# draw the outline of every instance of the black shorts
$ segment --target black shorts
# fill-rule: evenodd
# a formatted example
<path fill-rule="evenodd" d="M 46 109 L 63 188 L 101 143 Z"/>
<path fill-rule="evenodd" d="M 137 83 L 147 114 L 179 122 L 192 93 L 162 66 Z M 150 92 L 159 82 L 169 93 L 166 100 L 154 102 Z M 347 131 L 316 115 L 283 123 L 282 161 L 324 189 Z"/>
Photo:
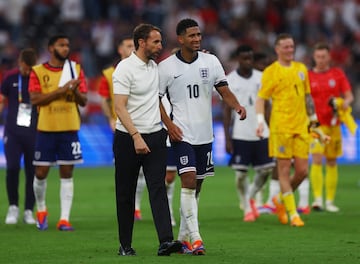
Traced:
<path fill-rule="evenodd" d="M 237 140 L 233 140 L 233 150 L 234 152 L 230 160 L 229 164 L 233 169 L 242 170 L 247 170 L 250 165 L 255 169 L 259 169 L 263 168 L 274 167 L 275 165 L 273 158 L 269 157 L 268 152 L 268 139 L 261 139 L 263 140 L 253 141 Z"/>
<path fill-rule="evenodd" d="M 195 171 L 198 179 L 203 179 L 208 176 L 214 176 L 214 164 L 212 158 L 212 143 L 200 145 L 192 145 L 186 142 L 172 142 L 172 146 L 173 146 L 177 163 L 178 174 L 181 176 L 181 174 L 187 172 L 191 171 Z"/>

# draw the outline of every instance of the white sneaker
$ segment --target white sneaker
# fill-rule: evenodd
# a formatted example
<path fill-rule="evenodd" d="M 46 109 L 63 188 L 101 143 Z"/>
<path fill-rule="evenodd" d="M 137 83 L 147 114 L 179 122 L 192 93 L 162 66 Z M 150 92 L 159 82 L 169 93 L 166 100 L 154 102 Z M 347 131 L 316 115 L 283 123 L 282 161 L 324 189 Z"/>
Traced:
<path fill-rule="evenodd" d="M 5 221 L 5 224 L 16 224 L 18 222 L 19 210 L 17 206 L 15 205 L 10 205 L 9 207 Z"/>
<path fill-rule="evenodd" d="M 331 212 L 339 212 L 340 209 L 336 206 L 334 205 L 332 201 L 327 201 L 326 204 L 326 208 L 325 206 L 326 211 Z"/>
<path fill-rule="evenodd" d="M 28 209 L 24 211 L 24 215 L 23 220 L 25 224 L 35 224 L 36 222 L 33 216 L 33 212 L 30 210 Z"/>
<path fill-rule="evenodd" d="M 323 203 L 322 198 L 316 198 L 312 204 L 312 207 L 314 211 L 322 211 L 323 209 Z"/>

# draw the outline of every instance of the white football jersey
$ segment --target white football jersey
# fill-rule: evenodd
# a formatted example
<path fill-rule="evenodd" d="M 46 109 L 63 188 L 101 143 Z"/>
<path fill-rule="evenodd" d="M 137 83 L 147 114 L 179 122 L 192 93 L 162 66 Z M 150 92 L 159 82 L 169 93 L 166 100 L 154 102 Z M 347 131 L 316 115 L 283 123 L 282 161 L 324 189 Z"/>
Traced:
<path fill-rule="evenodd" d="M 206 144 L 213 141 L 212 106 L 212 91 L 214 86 L 222 83 L 226 83 L 226 77 L 222 66 L 217 58 L 213 55 L 201 52 L 198 52 L 198 56 L 192 63 L 187 63 L 181 59 L 178 53 L 170 56 L 159 64 L 160 88 L 160 97 L 164 96 L 168 91 L 170 102 L 172 106 L 172 111 L 173 121 L 183 132 L 183 141 L 187 142 L 194 145 Z"/>
<path fill-rule="evenodd" d="M 256 129 L 258 125 L 257 120 L 255 106 L 258 91 L 260 87 L 261 83 L 261 79 L 262 73 L 254 68 L 252 74 L 250 78 L 245 78 L 239 75 L 236 70 L 233 71 L 227 75 L 228 83 L 230 89 L 236 97 L 240 104 L 246 108 L 247 116 L 245 120 L 240 120 L 237 113 L 233 111 L 233 122 L 232 138 L 239 140 L 255 141 L 261 139 L 256 136 Z M 265 123 L 263 136 L 266 138 L 269 136 L 269 130 L 267 124 Z"/>

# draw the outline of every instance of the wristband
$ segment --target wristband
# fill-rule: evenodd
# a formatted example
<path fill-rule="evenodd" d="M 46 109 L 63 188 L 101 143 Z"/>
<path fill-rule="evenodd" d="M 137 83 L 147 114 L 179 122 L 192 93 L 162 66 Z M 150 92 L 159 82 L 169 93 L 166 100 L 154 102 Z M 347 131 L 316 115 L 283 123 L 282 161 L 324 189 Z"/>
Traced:
<path fill-rule="evenodd" d="M 258 124 L 262 123 L 266 123 L 265 122 L 264 114 L 260 113 L 259 113 L 256 115 Z"/>
<path fill-rule="evenodd" d="M 131 133 L 131 137 L 132 137 L 140 132 L 137 131 L 135 132 L 132 134 Z"/>

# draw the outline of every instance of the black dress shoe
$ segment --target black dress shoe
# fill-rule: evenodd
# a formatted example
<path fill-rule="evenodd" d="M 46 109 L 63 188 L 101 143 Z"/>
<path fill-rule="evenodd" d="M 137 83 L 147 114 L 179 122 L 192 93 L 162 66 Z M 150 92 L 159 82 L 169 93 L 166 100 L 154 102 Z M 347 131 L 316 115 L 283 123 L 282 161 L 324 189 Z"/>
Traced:
<path fill-rule="evenodd" d="M 126 247 L 124 248 L 120 246 L 119 250 L 118 255 L 123 256 L 136 256 L 136 253 L 134 249 L 130 247 Z"/>
<path fill-rule="evenodd" d="M 182 243 L 180 241 L 176 240 L 177 241 L 164 242 L 160 244 L 158 252 L 158 256 L 168 256 L 172 253 L 178 252 L 180 251 L 182 247 Z"/>

